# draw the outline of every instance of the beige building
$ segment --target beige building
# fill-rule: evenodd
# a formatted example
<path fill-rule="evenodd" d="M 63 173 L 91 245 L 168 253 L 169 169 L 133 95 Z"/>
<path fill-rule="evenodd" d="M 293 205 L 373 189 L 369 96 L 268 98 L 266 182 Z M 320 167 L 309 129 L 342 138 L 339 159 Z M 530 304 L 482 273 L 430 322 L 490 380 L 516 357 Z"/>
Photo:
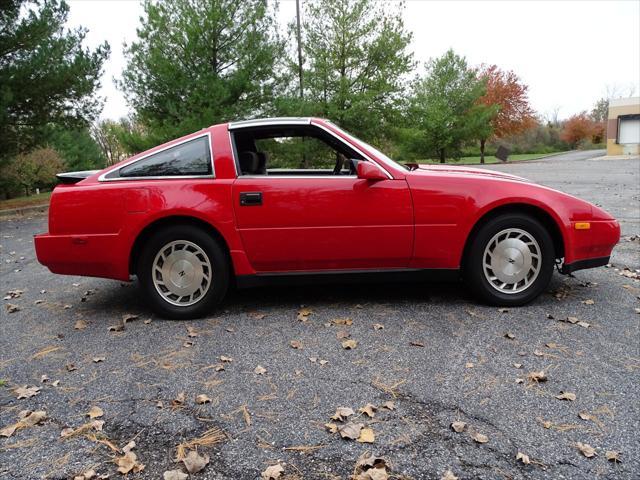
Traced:
<path fill-rule="evenodd" d="M 640 97 L 630 97 L 632 98 L 616 99 L 610 100 L 607 127 L 607 156 L 624 155 L 636 155 L 640 154 Z"/>

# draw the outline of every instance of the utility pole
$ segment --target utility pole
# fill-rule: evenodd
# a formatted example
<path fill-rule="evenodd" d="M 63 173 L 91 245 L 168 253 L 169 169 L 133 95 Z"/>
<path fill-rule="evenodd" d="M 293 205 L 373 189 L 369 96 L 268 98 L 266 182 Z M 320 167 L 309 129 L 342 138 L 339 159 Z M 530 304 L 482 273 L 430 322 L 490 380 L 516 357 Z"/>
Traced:
<path fill-rule="evenodd" d="M 301 100 L 303 97 L 303 70 L 302 57 L 301 34 L 301 29 L 300 6 L 300 0 L 296 0 L 297 29 L 298 66 L 299 72 L 299 93 Z"/>

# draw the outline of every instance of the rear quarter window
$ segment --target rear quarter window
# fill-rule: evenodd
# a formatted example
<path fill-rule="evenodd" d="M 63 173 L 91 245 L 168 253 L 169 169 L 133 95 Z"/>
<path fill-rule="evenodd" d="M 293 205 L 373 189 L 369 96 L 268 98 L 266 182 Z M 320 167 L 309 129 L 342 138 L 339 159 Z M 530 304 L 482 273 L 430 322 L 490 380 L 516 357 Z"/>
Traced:
<path fill-rule="evenodd" d="M 106 178 L 154 177 L 173 176 L 207 176 L 212 175 L 212 167 L 208 136 L 204 136 L 150 155 L 143 159 L 121 168 L 117 172 L 113 177 L 110 173 Z"/>

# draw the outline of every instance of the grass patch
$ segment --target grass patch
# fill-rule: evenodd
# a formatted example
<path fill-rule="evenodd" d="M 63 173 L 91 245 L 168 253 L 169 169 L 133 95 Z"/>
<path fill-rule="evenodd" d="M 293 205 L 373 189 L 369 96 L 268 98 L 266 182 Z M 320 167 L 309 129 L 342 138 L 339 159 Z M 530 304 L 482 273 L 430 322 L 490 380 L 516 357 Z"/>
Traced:
<path fill-rule="evenodd" d="M 0 210 L 7 210 L 14 209 L 31 206 L 43 205 L 48 203 L 52 192 L 42 192 L 40 194 L 22 197 L 18 197 L 10 199 L 4 200 L 0 200 Z"/>
<path fill-rule="evenodd" d="M 531 154 L 514 154 L 509 156 L 508 162 L 512 162 L 537 159 L 549 155 L 546 153 L 535 153 Z M 480 164 L 480 156 L 470 156 L 466 157 L 462 157 L 458 160 L 452 159 L 447 159 L 446 163 L 450 164 L 467 165 Z M 485 155 L 485 163 L 488 164 L 503 163 L 494 156 Z M 430 164 L 436 164 L 440 163 L 438 159 L 424 159 L 416 161 L 419 163 Z"/>

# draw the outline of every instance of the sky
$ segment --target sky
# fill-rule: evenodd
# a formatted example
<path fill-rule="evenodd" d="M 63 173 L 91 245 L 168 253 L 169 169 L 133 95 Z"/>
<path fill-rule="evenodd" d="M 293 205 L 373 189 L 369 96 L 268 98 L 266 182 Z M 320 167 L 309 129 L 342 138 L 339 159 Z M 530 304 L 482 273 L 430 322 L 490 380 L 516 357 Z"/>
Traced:
<path fill-rule="evenodd" d="M 529 87 L 529 97 L 532 107 L 542 115 L 549 116 L 556 112 L 562 118 L 590 109 L 597 100 L 611 92 L 617 96 L 640 95 L 640 0 L 602 1 L 461 1 L 410 0 L 405 3 L 403 15 L 406 28 L 414 34 L 410 48 L 419 64 L 418 71 L 423 71 L 425 62 L 444 53 L 449 48 L 466 57 L 469 65 L 494 64 L 505 70 L 513 70 Z M 107 99 L 101 117 L 116 119 L 131 112 L 123 95 L 114 84 L 114 79 L 119 78 L 126 63 L 123 53 L 123 42 L 130 43 L 136 39 L 136 30 L 143 12 L 139 0 L 70 0 L 69 27 L 84 26 L 89 30 L 84 43 L 92 48 L 106 40 L 111 44 L 111 56 L 105 65 L 99 95 Z M 278 19 L 283 31 L 287 23 L 295 18 L 295 0 L 280 0 Z M 388 2 L 391 9 L 398 8 L 399 3 Z"/>

